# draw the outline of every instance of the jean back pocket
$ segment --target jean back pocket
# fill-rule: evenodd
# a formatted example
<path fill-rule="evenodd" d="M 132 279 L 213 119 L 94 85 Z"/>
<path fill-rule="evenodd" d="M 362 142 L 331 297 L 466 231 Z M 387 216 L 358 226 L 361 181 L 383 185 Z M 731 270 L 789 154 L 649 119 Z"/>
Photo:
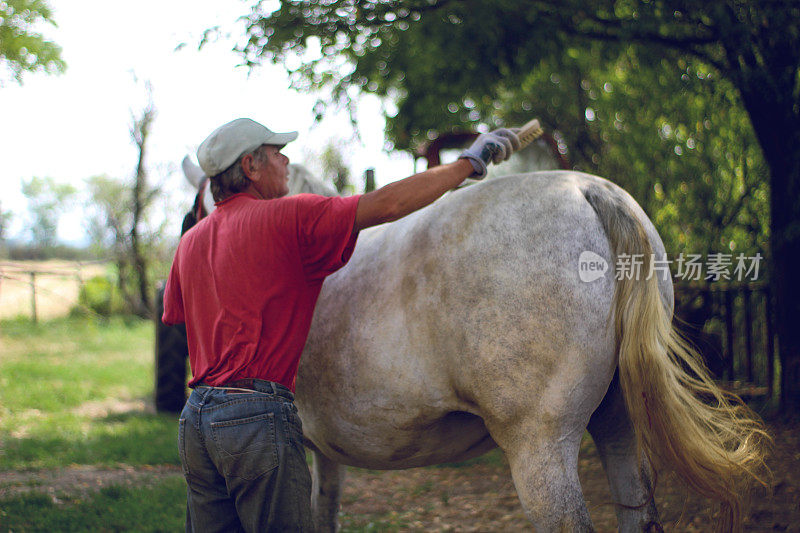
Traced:
<path fill-rule="evenodd" d="M 239 419 L 211 422 L 211 434 L 217 449 L 220 465 L 226 477 L 231 476 L 252 480 L 275 468 L 278 464 L 274 413 L 268 412 L 257 415 Z"/>

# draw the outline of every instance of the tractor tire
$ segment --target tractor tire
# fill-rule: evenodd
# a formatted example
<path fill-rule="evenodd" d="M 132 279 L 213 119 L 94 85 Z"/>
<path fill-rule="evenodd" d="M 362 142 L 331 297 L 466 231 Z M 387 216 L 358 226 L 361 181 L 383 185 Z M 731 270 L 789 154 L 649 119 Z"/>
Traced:
<path fill-rule="evenodd" d="M 155 333 L 155 407 L 158 412 L 180 413 L 186 401 L 186 387 L 188 348 L 185 325 L 169 326 L 162 323 L 164 287 L 162 283 L 157 290 L 156 300 Z"/>

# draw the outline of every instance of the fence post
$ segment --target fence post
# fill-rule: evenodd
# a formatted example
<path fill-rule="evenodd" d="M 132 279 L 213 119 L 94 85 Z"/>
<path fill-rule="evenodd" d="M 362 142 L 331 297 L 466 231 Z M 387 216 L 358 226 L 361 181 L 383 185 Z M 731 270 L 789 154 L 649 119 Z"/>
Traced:
<path fill-rule="evenodd" d="M 375 190 L 376 185 L 375 182 L 375 168 L 368 168 L 365 172 L 365 185 L 364 192 L 367 193 Z"/>
<path fill-rule="evenodd" d="M 726 328 L 726 360 L 729 378 L 732 382 L 734 379 L 734 373 L 735 369 L 734 364 L 734 334 L 733 336 L 734 308 L 733 296 L 730 290 L 725 290 L 724 293 L 725 318 Z"/>
<path fill-rule="evenodd" d="M 772 314 L 771 291 L 769 286 L 766 286 L 764 294 L 765 304 L 766 331 L 767 351 L 767 370 L 768 390 L 769 398 L 772 399 L 774 394 L 775 354 L 773 325 L 772 322 Z"/>
<path fill-rule="evenodd" d="M 82 261 L 78 261 L 75 268 L 76 268 L 76 278 L 80 288 L 83 284 Z"/>
<path fill-rule="evenodd" d="M 36 271 L 30 271 L 29 274 L 30 278 L 31 292 L 31 297 L 32 319 L 34 324 L 37 324 L 38 322 L 36 303 Z"/>
<path fill-rule="evenodd" d="M 750 306 L 751 305 L 750 290 L 749 286 L 743 286 L 743 302 L 744 308 L 745 330 L 746 354 L 746 363 L 747 379 L 749 383 L 754 383 L 754 370 L 752 348 L 752 318 Z"/>

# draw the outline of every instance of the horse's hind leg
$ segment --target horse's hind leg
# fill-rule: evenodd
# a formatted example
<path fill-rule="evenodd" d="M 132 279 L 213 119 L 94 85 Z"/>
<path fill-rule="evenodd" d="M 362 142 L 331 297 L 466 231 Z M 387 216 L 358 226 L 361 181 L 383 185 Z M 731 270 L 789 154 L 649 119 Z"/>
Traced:
<path fill-rule="evenodd" d="M 625 533 L 662 531 L 652 493 L 653 489 L 650 476 L 651 468 L 646 458 L 637 458 L 636 439 L 624 402 L 618 376 L 615 374 L 606 396 L 591 417 L 588 428 L 600 455 L 609 483 L 613 500 L 617 504 L 616 509 L 619 525 L 619 531 Z"/>
<path fill-rule="evenodd" d="M 311 503 L 314 527 L 317 533 L 332 533 L 338 529 L 337 521 L 340 502 L 341 487 L 346 469 L 341 465 L 329 459 L 321 453 L 315 450 L 313 454 L 312 490 Z"/>
<path fill-rule="evenodd" d="M 537 428 L 528 426 L 524 431 L 516 432 L 512 435 L 505 434 L 495 438 L 506 454 L 510 464 L 514 484 L 526 515 L 539 533 L 562 532 L 582 532 L 593 531 L 591 520 L 584 501 L 577 471 L 577 458 L 581 434 L 569 435 L 562 438 L 545 439 L 537 438 Z M 541 427 L 538 432 L 541 438 Z"/>

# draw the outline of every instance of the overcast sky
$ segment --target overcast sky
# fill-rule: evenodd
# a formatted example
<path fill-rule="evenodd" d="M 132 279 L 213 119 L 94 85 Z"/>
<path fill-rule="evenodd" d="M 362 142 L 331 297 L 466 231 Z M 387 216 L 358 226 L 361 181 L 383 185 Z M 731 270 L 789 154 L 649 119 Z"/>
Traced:
<path fill-rule="evenodd" d="M 84 178 L 100 174 L 128 179 L 134 172 L 137 154 L 129 134 L 132 113 L 142 109 L 145 102 L 144 80 L 150 80 L 158 114 L 150 137 L 148 162 L 153 180 L 160 179 L 170 166 L 177 169 L 184 155 L 194 153 L 198 144 L 218 125 L 241 116 L 250 117 L 277 131 L 299 130 L 300 138 L 284 150 L 293 162 L 301 162 L 332 138 L 348 141 L 349 165 L 357 178 L 368 167 L 376 167 L 379 185 L 402 178 L 414 170 L 410 156 L 403 154 L 387 155 L 383 150 L 384 136 L 380 102 L 373 98 L 363 99 L 358 113 L 361 142 L 350 142 L 351 131 L 346 115 L 329 116 L 315 126 L 311 109 L 318 96 L 290 91 L 284 69 L 268 64 L 250 73 L 238 65 L 240 58 L 231 51 L 232 41 L 222 41 L 198 51 L 196 45 L 204 29 L 217 25 L 236 30 L 238 17 L 248 12 L 248 3 L 237 0 L 187 0 L 120 2 L 93 0 L 50 0 L 58 28 L 42 28 L 46 36 L 61 45 L 68 70 L 62 76 L 26 75 L 23 86 L 8 83 L 0 88 L 0 173 L 3 181 L 2 208 L 15 212 L 10 237 L 22 237 L 27 215 L 25 199 L 20 190 L 21 181 L 37 175 L 82 186 Z M 80 209 L 76 206 L 62 221 L 58 236 L 69 241 L 82 240 L 83 232 Z M 163 184 L 177 204 L 182 198 L 183 177 L 177 170 Z M 185 41 L 188 45 L 176 51 L 177 45 Z"/>

